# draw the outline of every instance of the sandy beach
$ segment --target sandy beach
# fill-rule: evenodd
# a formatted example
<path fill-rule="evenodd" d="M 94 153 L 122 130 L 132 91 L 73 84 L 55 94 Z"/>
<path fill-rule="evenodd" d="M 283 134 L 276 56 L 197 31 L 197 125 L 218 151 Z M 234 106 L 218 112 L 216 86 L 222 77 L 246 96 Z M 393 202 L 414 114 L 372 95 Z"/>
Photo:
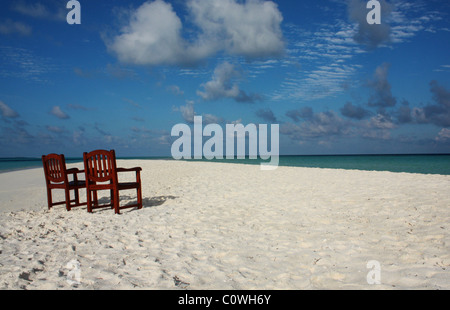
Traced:
<path fill-rule="evenodd" d="M 280 167 L 274 171 L 261 171 L 259 166 L 204 162 L 154 161 L 119 160 L 118 167 L 143 167 L 142 175 L 144 206 L 142 210 L 124 210 L 122 215 L 115 215 L 113 210 L 105 209 L 89 214 L 84 206 L 68 213 L 62 205 L 48 211 L 44 179 L 42 168 L 0 174 L 0 289 L 289 289 L 450 289 L 450 176 L 312 168 Z M 367 275 L 377 273 L 380 284 L 369 283 Z M 370 261 L 379 262 L 379 270 L 367 268 Z M 134 198 L 133 191 L 121 193 L 123 199 Z M 82 167 L 77 163 L 68 167 Z"/>

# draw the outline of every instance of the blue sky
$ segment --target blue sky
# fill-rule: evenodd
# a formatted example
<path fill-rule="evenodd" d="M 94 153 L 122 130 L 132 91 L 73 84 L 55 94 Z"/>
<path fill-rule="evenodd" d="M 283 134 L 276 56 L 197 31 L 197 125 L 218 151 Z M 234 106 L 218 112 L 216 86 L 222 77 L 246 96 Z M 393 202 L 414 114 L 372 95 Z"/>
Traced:
<path fill-rule="evenodd" d="M 64 0 L 6 0 L 0 2 L 0 157 L 35 156 L 54 152 L 79 157 L 85 151 L 102 148 L 116 150 L 118 156 L 170 156 L 171 143 L 177 138 L 170 135 L 172 127 L 179 123 L 192 124 L 194 115 L 202 115 L 204 123 L 280 124 L 280 154 L 450 153 L 450 3 L 446 1 L 381 1 L 382 25 L 369 25 L 366 20 L 366 0 L 295 1 L 258 1 L 218 0 L 158 1 L 81 0 L 81 25 L 69 25 L 65 19 L 69 11 Z"/>

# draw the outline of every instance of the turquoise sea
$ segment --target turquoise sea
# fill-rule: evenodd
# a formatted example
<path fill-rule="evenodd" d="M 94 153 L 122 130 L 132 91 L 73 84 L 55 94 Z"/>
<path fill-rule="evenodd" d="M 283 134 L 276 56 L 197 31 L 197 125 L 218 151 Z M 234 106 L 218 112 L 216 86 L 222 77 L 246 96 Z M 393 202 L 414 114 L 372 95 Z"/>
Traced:
<path fill-rule="evenodd" d="M 376 171 L 406 172 L 411 173 L 434 174 L 450 175 L 450 154 L 441 154 L 437 155 L 315 155 L 293 156 L 280 156 L 279 165 L 284 166 L 307 167 L 349 169 Z M 0 172 L 41 167 L 42 163 L 40 158 L 0 158 Z M 225 160 L 213 160 L 213 162 L 223 162 L 249 164 L 259 164 L 261 160 L 243 159 L 239 159 Z M 134 159 L 147 160 L 162 159 L 173 160 L 172 158 L 160 157 L 138 157 L 134 158 L 128 157 L 123 159 Z M 82 158 L 66 158 L 67 163 L 81 162 Z"/>

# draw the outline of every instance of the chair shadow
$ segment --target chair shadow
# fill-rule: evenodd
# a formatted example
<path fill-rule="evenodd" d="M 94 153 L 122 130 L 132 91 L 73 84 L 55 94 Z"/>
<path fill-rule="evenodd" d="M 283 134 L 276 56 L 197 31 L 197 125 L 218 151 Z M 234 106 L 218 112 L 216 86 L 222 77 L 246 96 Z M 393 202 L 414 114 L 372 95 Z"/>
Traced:
<path fill-rule="evenodd" d="M 166 196 L 157 196 L 149 198 L 147 197 L 143 198 L 142 203 L 142 207 L 144 208 L 148 208 L 160 206 L 164 204 L 167 200 L 173 200 L 177 198 L 179 198 L 175 196 L 170 195 Z M 121 196 L 120 197 L 120 201 L 131 200 L 133 200 L 131 202 L 123 206 L 134 204 L 136 199 L 136 197 L 124 195 L 123 195 Z M 110 203 L 110 198 L 108 197 L 103 197 L 98 200 L 98 204 L 101 205 Z M 99 210 L 103 210 L 103 207 L 102 209 Z M 106 206 L 105 209 L 107 208 Z"/>
<path fill-rule="evenodd" d="M 143 208 L 152 207 L 154 207 L 162 205 L 168 200 L 173 200 L 177 198 L 179 198 L 175 196 L 170 195 L 166 196 L 158 196 L 150 198 L 143 198 Z"/>

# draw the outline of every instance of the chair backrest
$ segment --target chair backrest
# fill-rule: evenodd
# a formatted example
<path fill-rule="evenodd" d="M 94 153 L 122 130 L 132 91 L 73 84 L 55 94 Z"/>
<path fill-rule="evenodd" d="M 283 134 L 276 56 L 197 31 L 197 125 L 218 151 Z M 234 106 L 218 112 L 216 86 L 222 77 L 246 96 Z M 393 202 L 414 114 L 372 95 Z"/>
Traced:
<path fill-rule="evenodd" d="M 43 155 L 42 158 L 44 171 L 47 182 L 60 183 L 66 181 L 66 167 L 64 155 L 52 154 L 47 155 Z"/>
<path fill-rule="evenodd" d="M 104 150 L 97 150 L 88 153 L 84 153 L 83 155 L 86 177 L 87 181 L 99 182 L 116 181 L 117 179 L 116 163 L 115 150 L 108 151 Z"/>

